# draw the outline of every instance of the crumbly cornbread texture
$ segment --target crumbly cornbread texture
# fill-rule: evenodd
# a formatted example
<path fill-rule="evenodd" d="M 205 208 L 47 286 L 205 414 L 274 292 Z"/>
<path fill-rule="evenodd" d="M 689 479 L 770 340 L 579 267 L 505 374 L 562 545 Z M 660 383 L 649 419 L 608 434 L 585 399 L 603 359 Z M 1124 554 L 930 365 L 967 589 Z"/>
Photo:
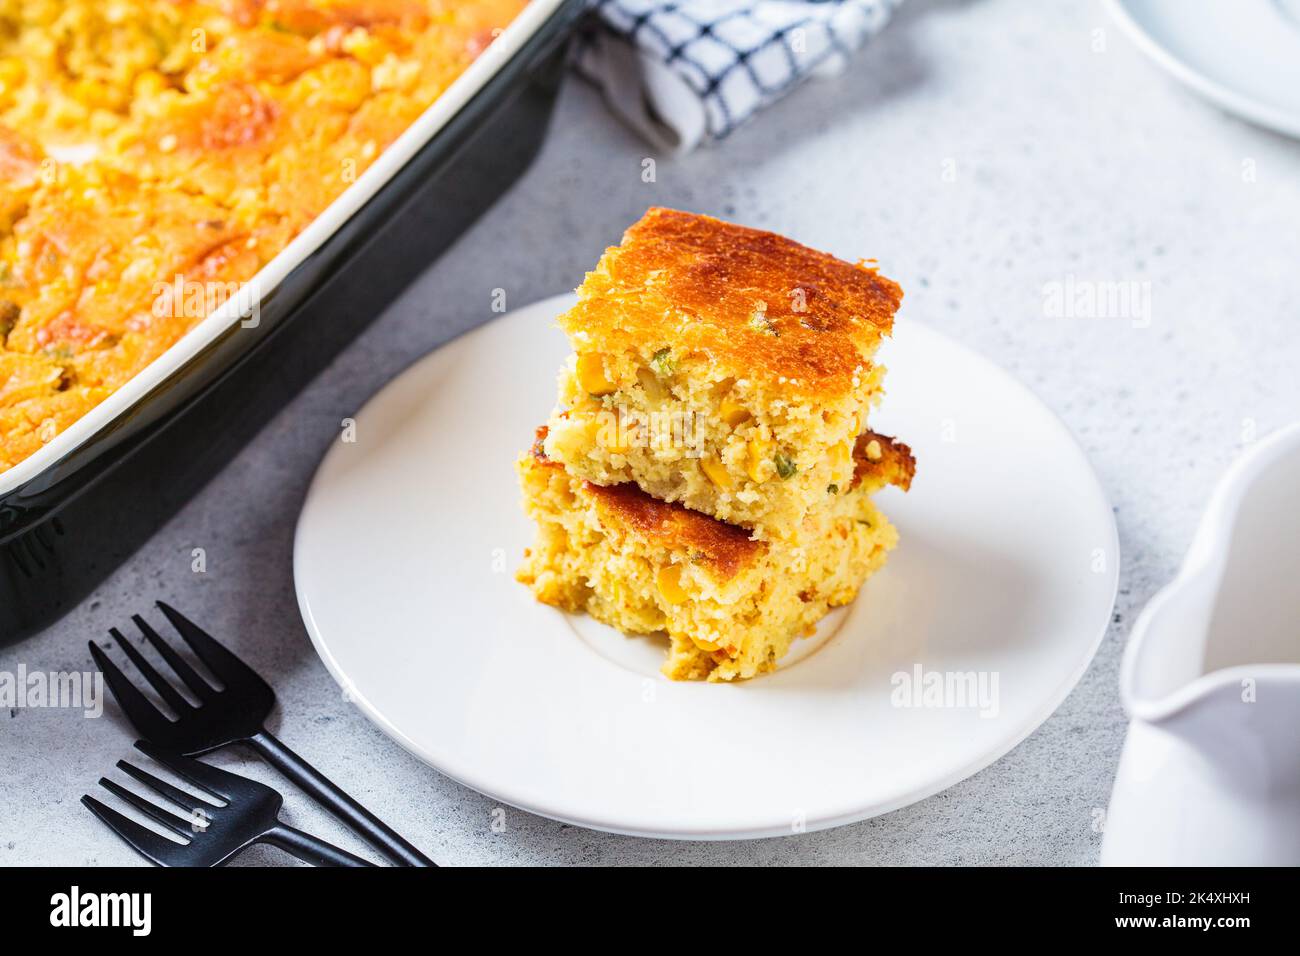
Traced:
<path fill-rule="evenodd" d="M 527 4 L 520 0 L 0 0 L 0 472 L 28 456 L 129 379 L 246 282 L 353 181 L 419 116 Z"/>
<path fill-rule="evenodd" d="M 865 429 L 868 410 L 879 400 L 884 370 L 871 361 L 902 299 L 899 287 L 864 264 L 853 265 L 776 235 L 689 213 L 655 208 L 627 231 L 620 245 L 609 249 L 578 290 L 579 302 L 558 319 L 575 349 L 559 376 L 559 404 L 550 419 L 546 452 L 576 475 L 600 484 L 634 482 L 654 497 L 754 529 L 760 539 L 777 539 L 798 528 L 806 513 L 833 498 L 853 477 L 855 438 Z"/>
<path fill-rule="evenodd" d="M 583 611 L 623 631 L 637 633 L 667 632 L 671 645 L 663 671 L 669 678 L 720 681 L 751 677 L 771 670 L 796 638 L 807 633 L 831 608 L 851 602 L 864 580 L 882 565 L 897 540 L 896 532 L 872 504 L 870 494 L 889 482 L 907 487 L 914 467 L 908 447 L 873 433 L 861 436 L 854 473 L 830 503 L 804 518 L 796 533 L 780 541 L 758 541 L 743 529 L 649 496 L 632 483 L 602 487 L 573 475 L 546 455 L 544 427 L 530 452 L 518 461 L 526 511 L 538 522 L 537 538 L 517 576 L 540 600 L 572 612 Z"/>

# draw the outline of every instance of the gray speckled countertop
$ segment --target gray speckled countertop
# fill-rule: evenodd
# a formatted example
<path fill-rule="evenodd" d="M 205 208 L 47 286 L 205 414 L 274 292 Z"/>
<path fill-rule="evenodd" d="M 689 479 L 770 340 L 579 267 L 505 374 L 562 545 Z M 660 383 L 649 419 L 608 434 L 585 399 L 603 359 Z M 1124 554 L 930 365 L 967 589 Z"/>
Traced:
<path fill-rule="evenodd" d="M 1107 802 L 1125 725 L 1116 690 L 1117 665 L 1133 617 L 1178 565 L 1208 492 L 1251 428 L 1261 434 L 1300 414 L 1300 344 L 1296 289 L 1300 251 L 1300 145 L 1228 117 L 1180 87 L 1144 59 L 1095 2 L 1033 4 L 1011 0 L 908 0 L 891 26 L 837 79 L 808 84 L 721 145 L 683 158 L 657 157 L 657 183 L 640 179 L 647 147 L 610 117 L 591 88 L 569 81 L 544 153 L 518 185 L 186 507 L 89 599 L 46 633 L 0 652 L 0 669 L 87 670 L 86 641 L 159 597 L 176 602 L 221 635 L 255 630 L 257 636 L 231 641 L 278 689 L 282 708 L 272 725 L 282 737 L 439 860 L 450 864 L 694 863 L 1093 864 L 1099 853 L 1093 813 Z M 992 767 L 928 800 L 876 819 L 824 832 L 753 842 L 691 844 L 618 837 L 510 811 L 503 832 L 492 829 L 494 802 L 442 777 L 397 747 L 344 700 L 314 653 L 298 617 L 291 572 L 292 531 L 307 483 L 341 420 L 412 359 L 489 317 L 490 290 L 502 286 L 516 305 L 571 288 L 605 245 L 652 203 L 684 207 L 779 231 L 850 258 L 871 254 L 908 290 L 904 311 L 971 345 L 1027 382 L 1075 430 L 1117 509 L 1123 557 L 1115 622 L 1080 686 L 1041 728 Z M 77 798 L 129 748 L 129 733 L 112 710 L 100 721 L 58 708 L 0 713 L 0 864 L 136 864 L 137 858 L 77 807 Z M 1043 287 L 1069 279 L 1150 283 L 1150 321 L 1047 317 Z M 287 793 L 291 821 L 354 848 L 357 844 L 296 792 Z M 191 548 L 207 549 L 207 573 L 191 573 Z M 286 860 L 269 849 L 244 857 L 244 864 Z M 267 780 L 259 765 L 221 758 Z"/>

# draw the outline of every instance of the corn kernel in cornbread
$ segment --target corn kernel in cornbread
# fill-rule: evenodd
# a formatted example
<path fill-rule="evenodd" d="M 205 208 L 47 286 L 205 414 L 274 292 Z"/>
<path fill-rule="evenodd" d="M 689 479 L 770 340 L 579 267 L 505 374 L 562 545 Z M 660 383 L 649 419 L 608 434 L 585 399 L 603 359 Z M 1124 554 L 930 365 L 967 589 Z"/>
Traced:
<path fill-rule="evenodd" d="M 685 212 L 654 208 L 627 231 L 621 244 L 608 250 L 580 287 L 578 303 L 558 319 L 575 350 L 560 375 L 559 403 L 548 423 L 547 453 L 576 475 L 603 485 L 634 482 L 651 495 L 754 530 L 761 539 L 779 538 L 851 480 L 854 466 L 849 452 L 880 395 L 884 370 L 871 361 L 882 338 L 888 334 L 902 294 L 898 286 L 863 264 L 853 265 L 776 235 Z M 635 442 L 611 441 L 608 435 L 627 432 L 624 422 L 638 426 Z"/>
<path fill-rule="evenodd" d="M 807 633 L 831 608 L 851 602 L 864 580 L 881 566 L 898 539 L 895 530 L 873 506 L 869 495 L 889 483 L 907 487 L 914 467 L 907 447 L 871 432 L 862 436 L 858 448 L 874 441 L 882 454 L 872 462 L 863 452 L 856 458 L 855 470 L 827 504 L 805 518 L 797 532 L 780 541 L 755 541 L 747 530 L 649 496 L 632 483 L 603 487 L 572 475 L 544 452 L 545 429 L 540 429 L 533 450 L 518 461 L 526 510 L 538 523 L 537 538 L 517 576 L 540 600 L 572 612 L 584 612 L 623 631 L 637 633 L 666 632 L 671 642 L 664 673 L 671 678 L 719 681 L 748 678 L 772 670 L 796 638 Z"/>

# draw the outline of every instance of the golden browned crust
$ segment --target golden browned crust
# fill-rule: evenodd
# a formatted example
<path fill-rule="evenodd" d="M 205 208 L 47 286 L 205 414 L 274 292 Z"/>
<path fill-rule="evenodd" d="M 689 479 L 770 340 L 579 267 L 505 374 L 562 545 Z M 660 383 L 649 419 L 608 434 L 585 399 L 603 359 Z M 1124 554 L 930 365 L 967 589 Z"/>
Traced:
<path fill-rule="evenodd" d="M 746 529 L 725 523 L 675 503 L 666 503 L 653 498 L 631 483 L 602 487 L 585 481 L 583 490 L 594 499 L 602 521 L 609 520 L 651 542 L 672 551 L 688 551 L 693 562 L 707 566 L 717 579 L 727 581 L 762 556 L 768 548 L 765 543 L 751 539 Z"/>
<path fill-rule="evenodd" d="M 909 446 L 892 438 L 867 429 L 859 437 L 854 447 L 855 471 L 851 487 L 856 487 L 864 482 L 876 487 L 892 484 L 904 491 L 908 491 L 915 472 L 915 461 Z"/>
<path fill-rule="evenodd" d="M 624 234 L 621 245 L 610 248 L 579 290 L 580 303 L 559 320 L 568 333 L 586 331 L 590 341 L 652 351 L 671 345 L 675 354 L 703 359 L 726 375 L 741 375 L 810 397 L 837 397 L 851 391 L 883 336 L 888 334 L 903 294 L 899 286 L 864 263 L 854 265 L 769 232 L 730 224 L 711 217 L 653 207 Z"/>
<path fill-rule="evenodd" d="M 579 485 L 583 492 L 592 498 L 602 519 L 668 550 L 690 552 L 692 561 L 707 566 L 719 581 L 729 580 L 767 551 L 767 544 L 750 539 L 747 529 L 725 523 L 675 503 L 666 503 L 652 497 L 632 483 L 609 486 L 600 486 L 584 480 Z M 563 468 L 560 464 L 547 457 L 544 450 L 544 441 L 548 431 L 545 425 L 536 429 L 534 442 L 529 453 L 533 464 L 540 467 Z"/>

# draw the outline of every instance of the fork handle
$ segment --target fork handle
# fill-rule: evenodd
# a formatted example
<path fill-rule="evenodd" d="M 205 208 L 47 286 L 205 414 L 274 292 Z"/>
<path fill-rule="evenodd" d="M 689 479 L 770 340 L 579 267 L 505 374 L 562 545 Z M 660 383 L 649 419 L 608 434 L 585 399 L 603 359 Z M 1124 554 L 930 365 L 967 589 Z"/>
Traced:
<path fill-rule="evenodd" d="M 262 836 L 262 841 L 281 848 L 297 858 L 318 867 L 374 867 L 373 863 L 350 853 L 308 833 L 284 824 L 280 824 Z"/>
<path fill-rule="evenodd" d="M 378 851 L 394 863 L 402 866 L 435 867 L 435 863 L 290 749 L 269 732 L 264 729 L 246 740 L 262 757 L 352 829 Z"/>

